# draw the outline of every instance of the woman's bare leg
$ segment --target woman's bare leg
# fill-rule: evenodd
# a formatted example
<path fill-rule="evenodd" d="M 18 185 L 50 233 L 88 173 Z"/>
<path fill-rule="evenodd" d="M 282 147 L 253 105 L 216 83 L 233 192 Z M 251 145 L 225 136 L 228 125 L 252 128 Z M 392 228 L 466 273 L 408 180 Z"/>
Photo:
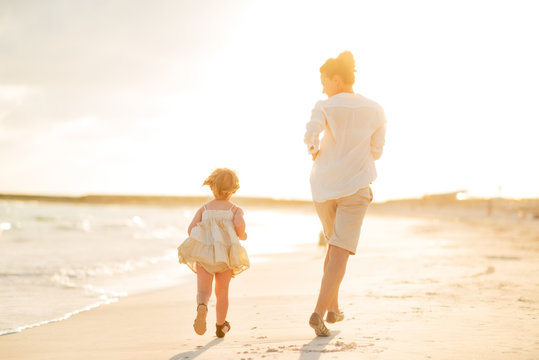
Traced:
<path fill-rule="evenodd" d="M 324 274 L 322 279 L 320 291 L 315 311 L 322 319 L 326 312 L 330 307 L 330 305 L 336 305 L 340 283 L 341 283 L 346 271 L 347 262 L 349 257 L 349 251 L 329 244 L 328 252 L 326 257 Z"/>
<path fill-rule="evenodd" d="M 338 299 L 340 284 L 335 293 L 335 294 L 331 299 L 329 302 L 327 310 L 332 312 L 339 313 L 340 311 L 339 305 L 338 303 Z M 329 247 L 325 257 L 324 266 L 324 273 L 325 273 L 329 258 Z"/>
<path fill-rule="evenodd" d="M 232 275 L 232 271 L 231 269 L 215 274 L 216 283 L 215 288 L 215 292 L 217 300 L 216 309 L 216 324 L 221 325 L 225 322 L 229 304 L 228 298 L 228 294 L 229 286 Z"/>

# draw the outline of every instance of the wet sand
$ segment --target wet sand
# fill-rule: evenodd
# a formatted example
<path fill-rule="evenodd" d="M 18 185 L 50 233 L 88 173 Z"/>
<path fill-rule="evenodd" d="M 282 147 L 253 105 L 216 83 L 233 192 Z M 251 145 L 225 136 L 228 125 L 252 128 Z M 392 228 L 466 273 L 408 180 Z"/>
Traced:
<path fill-rule="evenodd" d="M 321 276 L 324 250 L 313 245 L 300 247 L 295 252 L 282 255 L 269 255 L 252 264 L 252 268 L 232 280 L 229 315 L 232 331 L 223 339 L 215 338 L 215 299 L 211 300 L 207 334 L 198 337 L 192 329 L 195 305 L 196 277 L 177 287 L 125 298 L 116 303 L 78 314 L 66 320 L 0 337 L 1 359 L 311 359 L 539 359 L 539 221 L 529 220 L 506 223 L 487 220 L 461 221 L 457 219 L 438 218 L 371 217 L 366 219 L 357 256 L 351 257 L 346 277 L 341 287 L 341 307 L 346 317 L 343 322 L 331 325 L 332 337 L 316 338 L 307 323 L 315 302 Z"/>

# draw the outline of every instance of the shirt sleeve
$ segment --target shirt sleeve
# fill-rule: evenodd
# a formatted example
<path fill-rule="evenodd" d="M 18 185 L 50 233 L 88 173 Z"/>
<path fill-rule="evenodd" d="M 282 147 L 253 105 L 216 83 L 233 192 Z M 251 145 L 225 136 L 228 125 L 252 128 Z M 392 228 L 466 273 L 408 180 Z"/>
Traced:
<path fill-rule="evenodd" d="M 385 114 L 382 108 L 379 108 L 379 120 L 380 118 L 379 126 L 374 132 L 371 137 L 370 149 L 374 160 L 378 160 L 381 156 L 383 151 L 383 147 L 385 143 L 386 126 L 387 120 L 386 122 Z"/>
<path fill-rule="evenodd" d="M 304 138 L 304 142 L 307 146 L 309 154 L 316 154 L 319 150 L 319 136 L 321 132 L 325 129 L 326 119 L 325 114 L 321 105 L 321 101 L 318 101 L 312 111 L 311 119 L 306 125 L 306 132 Z"/>

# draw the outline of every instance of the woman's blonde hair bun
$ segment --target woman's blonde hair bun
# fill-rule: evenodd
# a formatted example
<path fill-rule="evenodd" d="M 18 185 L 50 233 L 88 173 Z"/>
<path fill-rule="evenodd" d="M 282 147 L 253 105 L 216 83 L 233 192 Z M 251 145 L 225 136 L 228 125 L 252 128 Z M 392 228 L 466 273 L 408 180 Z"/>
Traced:
<path fill-rule="evenodd" d="M 354 72 L 356 72 L 355 67 L 356 66 L 354 58 L 350 51 L 344 51 L 336 58 L 330 58 L 321 66 L 320 71 L 323 74 L 331 78 L 336 75 L 340 76 L 343 81 L 347 84 L 353 85 L 355 81 L 355 76 Z"/>
<path fill-rule="evenodd" d="M 352 72 L 356 72 L 355 68 L 356 64 L 353 55 L 350 51 L 345 51 L 341 53 L 340 53 L 337 59 L 346 69 Z"/>

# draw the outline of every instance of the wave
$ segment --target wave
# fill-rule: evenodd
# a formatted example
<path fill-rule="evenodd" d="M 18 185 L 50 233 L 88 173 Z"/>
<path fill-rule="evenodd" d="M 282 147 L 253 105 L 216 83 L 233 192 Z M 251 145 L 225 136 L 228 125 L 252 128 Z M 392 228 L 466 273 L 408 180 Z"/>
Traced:
<path fill-rule="evenodd" d="M 158 263 L 175 259 L 177 255 L 175 251 L 167 251 L 165 255 L 150 257 L 143 257 L 115 263 L 102 264 L 98 264 L 91 266 L 74 268 L 70 267 L 62 268 L 55 272 L 51 278 L 54 283 L 66 287 L 81 287 L 81 285 L 77 285 L 76 281 L 85 280 L 89 278 L 100 277 L 111 277 L 128 273 L 151 266 Z"/>
<path fill-rule="evenodd" d="M 7 222 L 0 222 L 0 236 L 2 236 L 2 233 L 11 230 L 13 227 L 11 223 Z"/>
<path fill-rule="evenodd" d="M 5 272 L 0 272 L 0 277 L 40 277 L 49 276 L 53 274 L 53 272 L 52 271 L 48 272 L 38 271 L 20 272 L 16 272 L 4 271 Z"/>
<path fill-rule="evenodd" d="M 0 224 L 0 230 L 4 230 L 6 231 L 11 229 L 12 227 L 11 223 L 7 222 L 3 222 L 1 223 Z"/>
<path fill-rule="evenodd" d="M 57 219 L 55 217 L 39 215 L 34 217 L 34 220 L 38 222 L 55 222 Z"/>
<path fill-rule="evenodd" d="M 18 333 L 24 330 L 52 323 L 61 321 L 69 318 L 72 316 L 82 312 L 91 310 L 99 306 L 113 303 L 119 301 L 118 297 L 112 297 L 114 298 L 103 299 L 103 300 L 74 311 L 66 313 L 66 314 L 58 318 L 43 321 L 36 323 L 25 325 L 12 329 L 4 331 L 0 331 L 0 336 Z"/>

